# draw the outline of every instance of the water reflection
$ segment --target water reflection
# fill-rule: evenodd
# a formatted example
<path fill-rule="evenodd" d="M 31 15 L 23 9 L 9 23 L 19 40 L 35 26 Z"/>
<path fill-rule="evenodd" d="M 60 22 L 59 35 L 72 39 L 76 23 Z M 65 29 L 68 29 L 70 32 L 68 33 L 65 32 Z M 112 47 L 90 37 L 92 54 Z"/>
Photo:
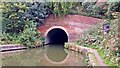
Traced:
<path fill-rule="evenodd" d="M 45 55 L 46 54 L 45 56 L 49 61 L 54 62 L 61 62 L 62 61 L 67 57 L 68 53 L 65 52 L 63 45 L 48 45 L 48 49 L 47 47 L 46 51 Z"/>
<path fill-rule="evenodd" d="M 2 61 L 3 66 L 17 66 L 15 65 L 20 66 L 85 66 L 86 64 L 84 60 L 84 56 L 73 52 L 67 50 L 65 51 L 63 47 L 64 46 L 56 46 L 52 45 L 48 45 L 43 48 L 31 49 L 30 50 L 28 49 L 26 50 L 21 52 L 20 50 L 20 52 L 12 53 L 3 54 Z"/>

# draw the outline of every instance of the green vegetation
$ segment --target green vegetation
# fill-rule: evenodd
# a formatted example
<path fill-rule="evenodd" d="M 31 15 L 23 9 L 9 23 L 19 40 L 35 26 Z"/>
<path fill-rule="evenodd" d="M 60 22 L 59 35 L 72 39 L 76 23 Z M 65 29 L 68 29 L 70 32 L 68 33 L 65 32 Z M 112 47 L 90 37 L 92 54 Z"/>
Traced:
<path fill-rule="evenodd" d="M 30 46 L 36 46 L 34 45 L 38 46 L 36 45 L 42 45 L 42 42 L 45 40 L 42 40 L 42 37 L 40 32 L 38 32 L 36 28 L 37 22 L 29 21 L 30 20 L 26 21 L 26 24 L 28 25 L 25 25 L 24 30 L 21 34 L 21 36 L 20 40 L 23 45 Z M 37 44 L 38 43 L 40 44 Z"/>
<path fill-rule="evenodd" d="M 109 2 L 105 2 L 102 4 L 100 4 L 96 2 L 53 2 L 55 1 L 48 3 L 48 5 L 50 9 L 51 13 L 52 13 L 56 16 L 57 14 L 59 16 L 69 14 L 75 14 L 87 16 L 90 16 L 103 19 L 109 19 L 107 18 L 111 19 L 115 19 L 119 17 L 114 17 L 114 12 L 120 12 L 119 9 L 120 9 L 119 6 L 120 2 L 111 2 L 113 3 Z"/>
<path fill-rule="evenodd" d="M 10 2 L 12 3 L 2 3 L 3 9 L 2 24 L 2 37 L 0 39 L 1 39 L 0 44 L 24 44 L 26 46 L 39 45 L 43 44 L 41 43 L 45 41 L 44 40 L 43 37 L 42 37 L 40 32 L 37 30 L 37 26 L 39 26 L 42 22 L 43 24 L 44 19 L 48 16 L 49 12 L 46 10 L 48 10 L 47 8 L 45 9 L 46 4 L 44 3 L 28 3 L 18 2 L 14 3 Z"/>
<path fill-rule="evenodd" d="M 24 24 L 25 20 L 22 19 L 22 15 L 25 11 L 29 9 L 29 8 L 26 4 L 19 2 L 21 3 L 2 3 L 4 7 L 3 8 L 3 14 L 2 19 L 3 17 L 2 24 L 2 29 L 3 27 L 2 31 L 6 33 L 11 33 L 11 34 L 15 33 L 19 33 L 23 31 L 24 29 L 23 30 L 25 23 Z"/>
<path fill-rule="evenodd" d="M 60 16 L 61 15 L 71 14 L 75 14 L 74 11 L 78 10 L 81 5 L 81 2 L 53 2 L 55 1 L 49 3 L 49 8 L 50 8 L 52 13 L 56 16 L 56 15 Z M 76 12 L 79 13 L 79 11 Z"/>
<path fill-rule="evenodd" d="M 119 56 L 120 58 L 119 54 L 120 55 L 119 51 L 120 47 L 118 43 L 120 42 L 117 40 L 120 40 L 118 37 L 118 27 L 119 27 L 118 25 L 120 24 L 120 20 L 116 19 L 117 20 L 112 20 L 104 21 L 101 23 L 96 25 L 96 27 L 94 27 L 89 30 L 84 34 L 83 38 L 79 37 L 81 38 L 77 41 L 75 42 L 78 44 L 82 46 L 84 46 L 92 48 L 97 50 L 100 55 L 104 60 L 105 63 L 111 65 L 109 66 L 114 65 L 118 65 L 120 63 Z M 105 24 L 108 23 L 110 24 L 110 31 L 108 33 L 104 34 L 105 31 L 103 29 L 103 24 Z"/>
<path fill-rule="evenodd" d="M 2 32 L 0 30 L 0 32 L 3 35 L 0 35 L 0 44 L 22 44 L 26 46 L 34 46 L 41 45 L 43 41 L 44 43 L 44 38 L 42 37 L 40 32 L 37 30 L 37 26 L 41 26 L 44 22 L 44 19 L 48 17 L 49 14 L 54 14 L 55 16 L 59 15 L 58 16 L 69 14 L 75 14 L 93 17 L 104 19 L 106 20 L 101 23 L 96 25 L 97 26 L 92 28 L 83 34 L 85 35 L 81 37 L 79 37 L 81 38 L 74 42 L 79 45 L 96 49 L 100 55 L 104 60 L 105 63 L 113 66 L 116 65 L 120 65 L 120 48 L 119 44 L 120 40 L 118 37 L 120 33 L 117 31 L 119 31 L 120 19 L 119 21 L 120 15 L 120 2 L 106 2 L 101 5 L 102 4 L 97 4 L 97 2 L 54 2 L 42 3 L 37 2 L 33 3 L 28 2 L 28 3 L 19 2 L 13 3 L 9 2 L 4 3 L 0 3 L 0 9 L 0 10 L 3 10 L 1 15 L 1 11 L 0 12 L 0 16 L 2 15 L 2 30 L 1 27 Z M 103 29 L 103 24 L 110 24 L 110 32 L 109 30 L 107 34 Z M 66 44 L 65 48 L 69 47 L 68 46 L 68 44 Z M 0 27 L 1 25 L 1 17 L 0 19 Z M 2 9 L 1 8 L 1 7 L 4 8 Z"/>
<path fill-rule="evenodd" d="M 116 64 L 120 53 L 118 49 L 120 48 L 119 45 L 120 44 L 115 42 L 115 41 L 119 42 L 120 40 L 120 39 L 117 38 L 118 34 L 118 28 L 119 22 L 120 22 L 118 18 L 120 17 L 120 8 L 119 6 L 120 2 L 116 2 L 110 3 L 112 2 L 106 2 L 101 5 L 100 5 L 95 2 L 55 2 L 41 3 L 37 2 L 31 3 L 30 2 L 26 3 L 21 2 L 18 2 L 14 3 L 2 3 L 3 8 L 2 24 L 2 35 L 0 38 L 1 39 L 0 44 L 23 44 L 27 46 L 38 45 L 40 45 L 43 41 L 44 43 L 44 38 L 42 37 L 40 32 L 36 29 L 38 27 L 36 26 L 41 26 L 44 21 L 45 18 L 48 17 L 49 14 L 53 14 L 56 16 L 64 15 L 69 14 L 75 14 L 89 16 L 90 16 L 107 20 L 102 23 L 97 25 L 93 28 L 84 33 L 84 36 L 80 37 L 81 38 L 77 41 L 76 42 L 77 44 L 85 46 L 95 48 L 93 49 L 97 49 L 101 56 L 105 59 L 105 63 L 109 64 L 110 63 Z M 103 28 L 103 24 L 107 24 L 106 23 L 110 24 L 110 30 L 108 33 L 104 34 Z M 103 52 L 100 52 L 100 50 L 103 50 Z"/>

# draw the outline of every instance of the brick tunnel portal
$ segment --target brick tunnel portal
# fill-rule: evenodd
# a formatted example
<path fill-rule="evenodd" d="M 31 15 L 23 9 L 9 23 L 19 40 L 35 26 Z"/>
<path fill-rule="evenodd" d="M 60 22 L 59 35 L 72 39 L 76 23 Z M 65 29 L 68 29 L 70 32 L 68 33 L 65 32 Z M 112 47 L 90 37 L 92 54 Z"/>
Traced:
<path fill-rule="evenodd" d="M 47 41 L 44 43 L 49 44 L 65 44 L 63 43 L 68 42 L 68 36 L 66 32 L 62 29 L 58 28 L 53 28 L 55 29 L 51 29 L 47 34 L 45 40 Z"/>

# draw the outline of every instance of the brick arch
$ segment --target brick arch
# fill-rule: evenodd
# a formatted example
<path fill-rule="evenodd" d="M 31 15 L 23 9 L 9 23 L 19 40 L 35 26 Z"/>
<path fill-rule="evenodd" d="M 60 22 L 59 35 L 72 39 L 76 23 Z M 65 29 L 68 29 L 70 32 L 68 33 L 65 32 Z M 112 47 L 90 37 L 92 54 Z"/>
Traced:
<path fill-rule="evenodd" d="M 68 39 L 68 43 L 69 41 L 69 34 L 66 28 L 62 26 L 53 26 L 49 28 L 48 27 L 48 31 L 47 29 L 44 36 L 45 36 L 45 38 L 47 38 L 47 35 L 51 30 L 56 29 L 60 29 L 64 31 L 67 35 Z M 46 44 L 48 42 L 47 39 L 45 41 Z"/>
<path fill-rule="evenodd" d="M 45 33 L 45 37 L 48 33 L 48 32 L 52 30 L 53 29 L 59 28 L 60 29 L 64 30 L 66 32 L 67 36 L 69 36 L 68 32 L 66 28 L 62 26 L 54 26 L 50 27 Z"/>

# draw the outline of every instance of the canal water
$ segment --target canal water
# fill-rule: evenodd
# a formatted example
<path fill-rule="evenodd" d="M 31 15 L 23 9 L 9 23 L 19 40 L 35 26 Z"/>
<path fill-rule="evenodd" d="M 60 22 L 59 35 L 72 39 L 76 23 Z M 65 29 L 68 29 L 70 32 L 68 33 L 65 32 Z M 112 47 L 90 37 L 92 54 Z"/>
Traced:
<path fill-rule="evenodd" d="M 2 59 L 2 66 L 86 66 L 87 64 L 85 61 L 85 56 L 81 54 L 76 53 L 72 51 L 65 49 L 64 49 L 63 45 L 56 45 L 58 46 L 54 45 L 46 45 L 45 47 L 41 48 L 32 49 L 28 49 L 23 51 L 19 51 L 14 53 L 5 53 L 1 56 L 3 56 Z"/>

